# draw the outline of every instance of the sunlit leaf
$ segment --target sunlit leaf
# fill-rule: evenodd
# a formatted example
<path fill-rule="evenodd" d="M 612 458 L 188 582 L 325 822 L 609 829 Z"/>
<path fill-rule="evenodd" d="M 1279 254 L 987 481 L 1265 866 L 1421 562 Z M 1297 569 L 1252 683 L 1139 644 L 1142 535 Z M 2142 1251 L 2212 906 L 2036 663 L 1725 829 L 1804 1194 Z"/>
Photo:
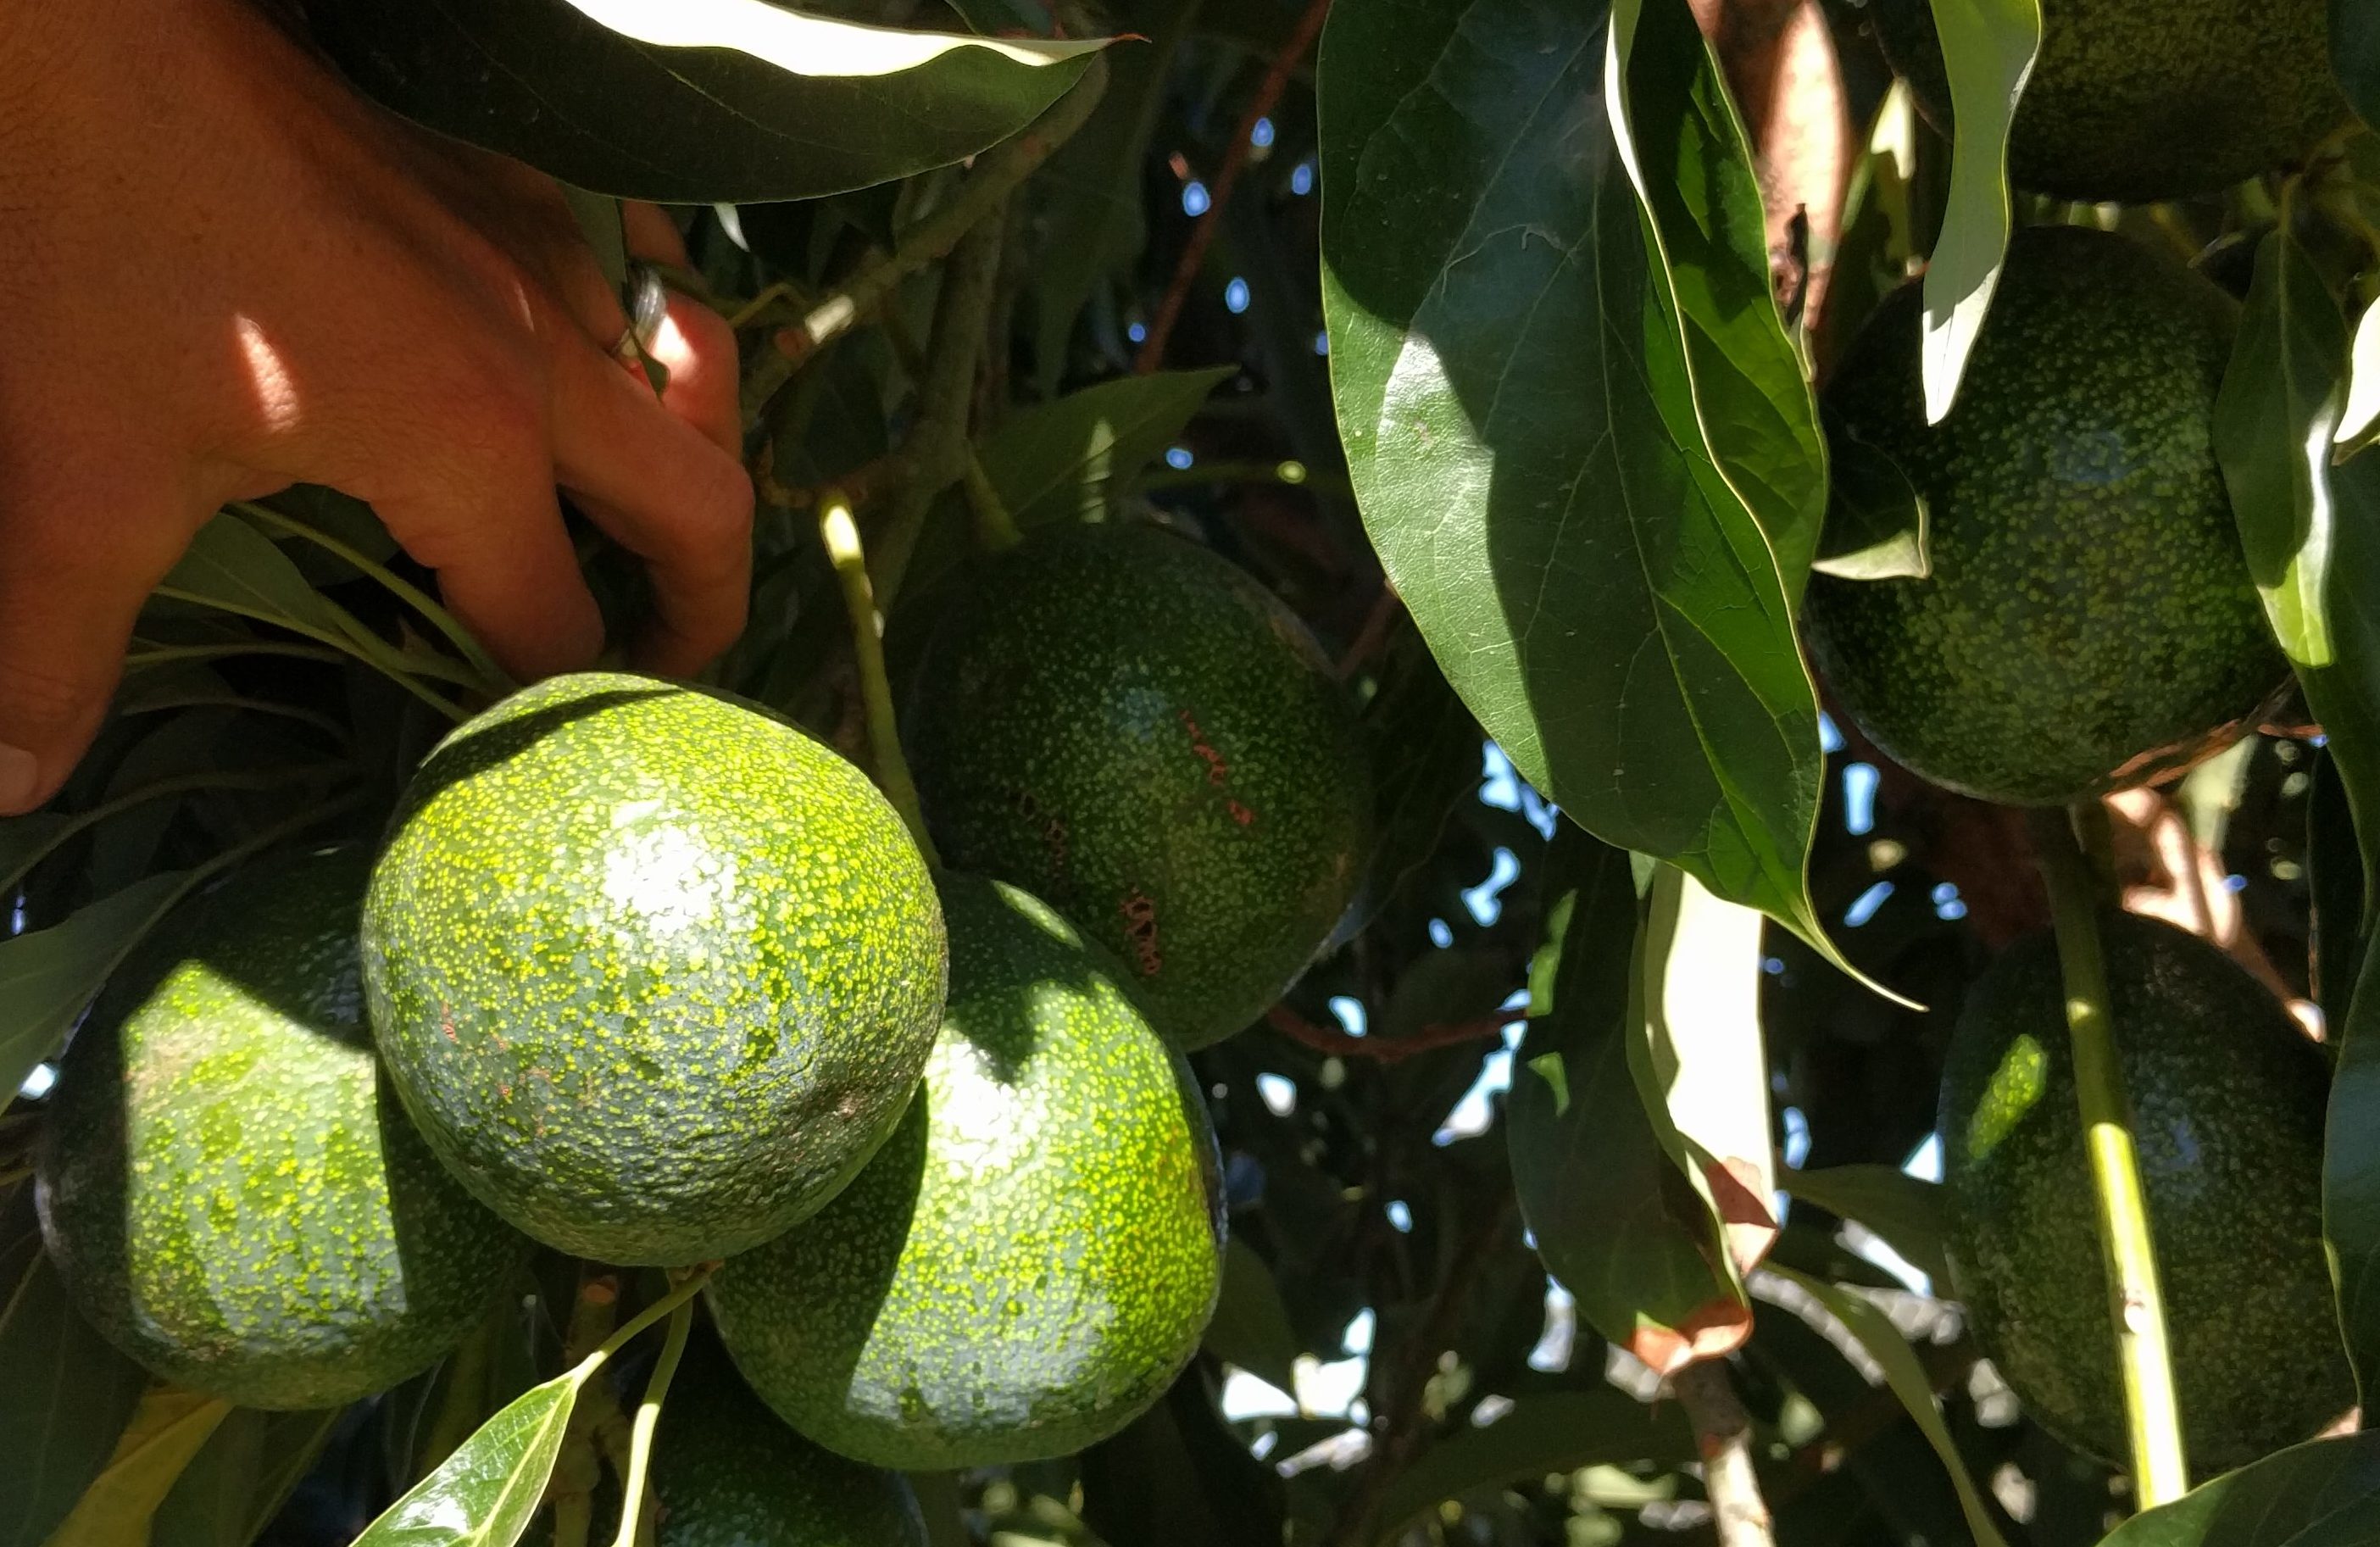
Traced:
<path fill-rule="evenodd" d="M 2344 452 L 2362 450 L 2380 429 L 2380 301 L 2366 307 L 2354 333 L 2346 401 L 2333 437 L 2335 445 Z"/>
<path fill-rule="evenodd" d="M 2006 168 L 2009 130 L 2043 34 L 2039 0 L 1932 0 L 1932 9 L 1947 74 L 1955 129 L 1948 208 L 1924 281 L 1923 374 L 1927 421 L 1937 423 L 1948 415 L 1997 286 L 2013 221 Z"/>
<path fill-rule="evenodd" d="M 516 157 L 576 186 L 618 196 L 682 202 L 808 199 L 855 189 L 961 161 L 1021 130 L 1075 82 L 1099 42 L 1046 42 L 901 30 L 811 15 L 755 0 L 475 0 L 468 6 L 395 0 L 308 0 L 315 32 L 356 83 L 394 108 L 433 128 Z"/>
<path fill-rule="evenodd" d="M 1098 517 L 1111 495 L 1166 452 L 1212 391 L 1236 369 L 1221 367 L 1118 378 L 1014 414 L 981 447 L 984 469 L 1021 527 Z"/>
<path fill-rule="evenodd" d="M 1831 512 L 1821 551 L 1811 566 L 1814 570 L 1849 579 L 1923 579 L 1930 575 L 1927 502 L 1889 455 L 1844 431 L 1835 437 Z"/>
<path fill-rule="evenodd" d="M 1928 1440 L 1949 1471 L 1977 1547 L 2008 1547 L 1942 1417 L 1931 1383 L 1923 1366 L 1888 1314 L 1864 1296 L 1772 1263 L 1770 1269 L 1808 1293 L 1845 1325 L 1883 1370 L 1886 1382 Z"/>
<path fill-rule="evenodd" d="M 543 1497 L 577 1394 L 596 1367 L 591 1362 L 534 1387 L 494 1415 L 428 1477 L 395 1503 L 358 1537 L 352 1547 L 512 1547 L 526 1529 Z"/>

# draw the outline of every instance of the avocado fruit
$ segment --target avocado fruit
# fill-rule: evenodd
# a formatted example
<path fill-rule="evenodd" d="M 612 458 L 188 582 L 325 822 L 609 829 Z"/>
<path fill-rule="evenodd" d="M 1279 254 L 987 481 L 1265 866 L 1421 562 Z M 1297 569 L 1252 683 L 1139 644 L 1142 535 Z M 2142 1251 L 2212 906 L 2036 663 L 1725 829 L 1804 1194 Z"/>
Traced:
<path fill-rule="evenodd" d="M 529 1236 L 571 1254 L 627 1265 L 696 1264 L 766 1242 L 818 1209 L 857 1172 L 900 1118 L 931 1045 L 944 987 L 946 943 L 931 877 L 900 818 L 857 769 L 791 725 L 719 693 L 627 675 L 589 674 L 554 678 L 514 695 L 455 730 L 428 756 L 405 792 L 372 876 L 360 936 L 367 1000 L 380 1048 L 406 1106 L 439 1157 L 488 1205 Z"/>
<path fill-rule="evenodd" d="M 1810 652 L 1846 713 L 1882 751 L 1916 774 L 1956 791 L 2013 805 L 2057 805 L 2168 775 L 2232 740 L 2289 676 L 2248 569 L 2212 440 L 2212 415 L 2235 327 L 2236 306 L 2207 280 L 2120 236 L 2068 226 L 2021 229 L 1955 402 L 1940 425 L 1925 424 L 1919 370 L 1921 295 L 1914 284 L 1892 294 L 1855 339 L 1825 398 L 1835 457 L 1880 452 L 1897 465 L 1927 506 L 1929 575 L 1880 580 L 1813 575 L 1803 614 Z"/>
<path fill-rule="evenodd" d="M 37 1153 L 37 1200 L 45 1244 L 79 1309 L 109 1341 L 157 1376 L 250 1408 L 331 1408 L 384 1390 L 429 1368 L 479 1323 L 529 1248 L 446 1174 L 408 1123 L 382 1075 L 365 1028 L 356 933 L 370 855 L 353 847 L 264 861 L 183 905 L 137 948 L 110 981 L 62 1058 Z"/>
<path fill-rule="evenodd" d="M 901 1475 L 840 1457 L 799 1436 L 748 1390 L 708 1329 L 698 1328 L 663 1403 L 653 1451 L 651 1486 L 658 1506 L 657 1547 L 928 1547 L 928 1533 L 915 1494 Z"/>
<path fill-rule="evenodd" d="M 724 1345 L 754 1390 L 799 1431 L 851 1458 L 904 1469 L 953 1468 L 1062 1456 L 1115 1432 L 1161 1395 L 1195 1352 L 1219 1294 L 1223 1226 L 1216 1138 L 1184 1061 L 1146 1020 L 1113 964 L 1049 907 L 1006 884 L 951 873 L 943 890 L 952 944 L 951 1001 L 919 1095 L 885 1149 L 824 1212 L 764 1248 L 728 1260 L 705 1289 Z"/>
<path fill-rule="evenodd" d="M 2099 921 L 2114 1044 L 2130 1110 L 2162 1290 L 2186 1447 L 2193 1475 L 2210 1476 L 2312 1436 L 2356 1401 L 2342 1349 L 2322 1233 L 2320 1182 L 2328 1078 L 2325 1061 L 2262 985 L 2209 943 L 2159 920 L 2109 911 Z M 2113 1464 L 2126 1456 L 2126 1431 L 2091 1174 L 2083 1149 L 2056 943 L 2045 932 L 2011 945 L 1970 990 L 1948 1054 L 1939 1114 L 1952 1280 L 1983 1346 L 2029 1413 L 2067 1443 Z"/>
<path fill-rule="evenodd" d="M 2073 201 L 2144 203 L 2216 191 L 2265 172 L 2301 161 L 2348 114 L 2331 68 L 2325 0 L 2042 0 L 2043 40 L 2010 130 L 2010 177 L 2016 187 Z M 1948 135 L 1952 120 L 1950 96 L 1930 0 L 1874 0 L 1869 11 L 1888 60 L 1907 78 L 1926 117 Z"/>
<path fill-rule="evenodd" d="M 1369 845 L 1372 785 L 1348 706 L 1319 649 L 1293 614 L 1245 572 L 1212 552 L 1157 527 L 1098 523 L 1043 532 L 990 561 L 937 618 L 908 697 L 907 739 L 929 828 L 950 865 L 1005 880 L 1049 902 L 1126 965 L 1156 1021 L 1188 1050 L 1239 1032 L 1275 1001 L 1325 944 L 1357 891 Z"/>

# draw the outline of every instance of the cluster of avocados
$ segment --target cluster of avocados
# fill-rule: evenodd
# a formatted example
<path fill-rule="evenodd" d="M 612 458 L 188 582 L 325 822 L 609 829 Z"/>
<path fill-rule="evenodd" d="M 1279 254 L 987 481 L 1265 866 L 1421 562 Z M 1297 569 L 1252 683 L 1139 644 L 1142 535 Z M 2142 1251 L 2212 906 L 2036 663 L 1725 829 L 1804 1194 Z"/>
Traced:
<path fill-rule="evenodd" d="M 2062 225 L 2019 230 L 1951 411 L 1929 425 L 1920 382 L 1921 296 L 1914 283 L 1888 298 L 1854 340 L 1824 398 L 1836 457 L 1888 457 L 1925 506 L 1927 574 L 1866 581 L 1816 574 L 1806 595 L 1804 639 L 1837 703 L 1880 751 L 1940 786 L 2013 806 L 2061 806 L 2176 774 L 2251 727 L 2289 680 L 2240 546 L 2211 428 L 2239 308 L 2204 276 L 2119 234 Z M 2118 1064 L 2132 1114 L 2191 1465 L 2204 1476 L 2312 1436 L 2353 1404 L 2319 1224 L 2327 1064 L 2265 989 L 2214 946 L 2170 925 L 2110 910 L 2099 922 Z M 1986 1351 L 2033 1416 L 2076 1448 L 2120 1464 L 2126 1430 L 2055 944 L 2046 933 L 2009 948 L 1971 990 L 1950 1044 L 1939 1107 L 1954 1285 Z M 2327 62 L 2325 0 L 2043 0 L 2044 43 L 2013 124 L 2010 177 L 2020 189 L 2073 200 L 2133 203 L 2197 194 L 2303 160 L 2347 114 Z M 1949 100 L 1926 0 L 1879 0 L 1870 9 L 1880 38 L 1930 119 L 1947 128 Z"/>
<path fill-rule="evenodd" d="M 1218 1296 L 1224 1227 L 1217 1139 L 1184 1053 L 1241 1029 L 1321 950 L 1354 898 L 1367 847 L 1371 789 L 1348 705 L 1303 626 L 1244 571 L 1170 531 L 1100 523 L 1050 532 L 984 561 L 965 602 L 937 625 L 908 720 L 941 871 L 867 776 L 786 719 L 718 691 L 621 674 L 577 674 L 523 689 L 454 731 L 415 772 L 376 851 L 336 847 L 250 867 L 179 912 L 115 978 L 64 1057 L 37 1166 L 43 1234 L 76 1298 L 106 1336 L 157 1374 L 257 1407 L 333 1407 L 384 1389 L 431 1366 L 482 1320 L 537 1245 L 609 1264 L 717 1268 L 705 1289 L 719 1343 L 685 1378 L 705 1388 L 670 1404 L 655 1482 L 669 1544 L 922 1542 L 915 1504 L 890 1471 L 1027 1460 L 1070 1453 L 1116 1431 L 1157 1398 L 1194 1355 Z"/>

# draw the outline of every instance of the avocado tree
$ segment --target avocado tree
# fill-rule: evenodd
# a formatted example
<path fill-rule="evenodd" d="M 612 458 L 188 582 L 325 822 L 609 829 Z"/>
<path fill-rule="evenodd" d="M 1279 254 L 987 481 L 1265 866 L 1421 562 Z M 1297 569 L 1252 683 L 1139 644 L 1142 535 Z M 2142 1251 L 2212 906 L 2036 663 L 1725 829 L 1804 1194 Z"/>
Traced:
<path fill-rule="evenodd" d="M 1427 1543 L 2240 1547 L 2380 1541 L 2380 1447 L 2362 1423 L 2380 1366 L 2380 1029 L 2365 977 L 2380 806 L 2380 8 L 2348 0 L 492 0 L 474 7 L 318 0 L 305 24 L 358 91 L 554 176 L 625 298 L 684 291 L 734 323 L 757 518 L 750 627 L 703 677 L 507 679 L 363 504 L 311 487 L 224 509 L 154 593 L 96 745 L 52 805 L 0 831 L 0 1546 L 1407 1547 Z M 632 557 L 573 516 L 580 562 L 618 636 L 652 606 Z M 630 262 L 623 201 L 664 204 L 688 262 Z"/>

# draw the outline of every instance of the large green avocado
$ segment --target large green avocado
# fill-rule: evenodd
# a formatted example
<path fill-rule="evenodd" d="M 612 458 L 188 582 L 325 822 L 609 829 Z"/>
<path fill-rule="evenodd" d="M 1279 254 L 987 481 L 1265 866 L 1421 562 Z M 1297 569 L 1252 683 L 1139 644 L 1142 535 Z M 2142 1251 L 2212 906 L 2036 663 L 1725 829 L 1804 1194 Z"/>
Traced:
<path fill-rule="evenodd" d="M 2327 1076 L 2324 1061 L 2264 987 L 2212 945 L 2167 923 L 2111 912 L 2101 918 L 2115 1045 L 2130 1103 L 2166 1308 L 2185 1440 L 2194 1474 L 2209 1476 L 2310 1436 L 2351 1406 L 2356 1396 L 2338 1337 L 2321 1226 L 2320 1190 Z M 1940 1108 L 1954 1288 L 1971 1310 L 1978 1340 L 2031 1414 L 2071 1444 L 2114 1463 L 2125 1456 L 2125 1429 L 2090 1172 L 2082 1141 L 2056 944 L 2046 933 L 2012 945 L 1971 990 L 1949 1053 Z"/>
<path fill-rule="evenodd" d="M 572 1253 L 626 1265 L 706 1261 L 769 1240 L 823 1204 L 862 1166 L 901 1116 L 931 1045 L 945 981 L 944 932 L 929 871 L 896 813 L 857 770 L 793 726 L 721 695 L 633 676 L 592 674 L 554 679 L 513 696 L 455 731 L 428 758 L 406 792 L 373 875 L 363 922 L 363 968 L 371 1020 L 400 1095 L 434 1150 L 480 1198 L 530 1236 Z"/>
<path fill-rule="evenodd" d="M 71 1043 L 52 1094 L 38 1161 L 38 1197 L 45 1243 L 79 1308 L 109 1340 L 157 1375 L 244 1406 L 277 1409 L 334 1407 L 389 1388 L 435 1362 L 480 1321 L 529 1246 L 474 1200 L 433 1159 L 381 1078 L 364 1025 L 355 932 L 370 856 L 349 848 L 262 864 L 183 906 L 120 969 Z"/>
<path fill-rule="evenodd" d="M 1219 1292 L 1222 1226 L 1215 1136 L 1184 1060 L 1145 1020 L 1111 963 L 1051 910 L 1022 892 L 976 878 L 945 877 L 952 946 L 951 1004 L 917 1103 L 874 1163 L 820 1214 L 765 1248 L 728 1261 L 706 1291 L 727 1348 L 757 1393 L 808 1436 L 857 1460 L 907 1469 L 953 1468 L 1064 1456 L 1114 1432 L 1162 1394 L 1196 1348 Z"/>
<path fill-rule="evenodd" d="M 935 627 L 911 697 L 907 736 L 929 822 L 949 863 L 1014 883 L 1051 904 L 1130 968 L 1158 1025 L 1191 1050 L 1236 1033 L 1276 1001 L 1330 938 L 1358 888 L 1369 841 L 1371 783 L 1348 708 L 1322 654 L 1297 617 L 1248 575 L 1213 553 L 1155 527 L 1095 524 L 1042 534 L 984 566 Z"/>
<path fill-rule="evenodd" d="M 2070 200 L 2140 203 L 2212 191 L 2303 158 L 2348 112 L 2330 68 L 2325 0 L 2041 0 L 2045 37 L 2010 133 L 2010 173 L 2017 187 Z M 1907 77 L 1929 119 L 1947 129 L 1951 121 L 1949 93 L 1929 0 L 1874 0 L 1870 9 L 1886 52 Z"/>
<path fill-rule="evenodd" d="M 651 1483 L 659 1506 L 658 1547 L 926 1547 L 929 1538 L 909 1483 L 897 1474 L 848 1460 L 805 1440 L 752 1395 L 710 1334 L 698 1332 L 666 1399 L 656 1437 Z"/>
<path fill-rule="evenodd" d="M 1804 615 L 1811 652 L 1852 719 L 1888 756 L 1937 785 L 2020 806 L 2059 804 L 2161 775 L 2228 741 L 2287 675 L 2247 568 L 2210 435 L 2213 408 L 2229 349 L 2236 307 L 2208 281 L 2119 236 L 2068 226 L 2021 230 L 1956 402 L 1941 425 L 1925 425 L 1919 373 L 1920 291 L 1913 285 L 1893 294 L 1854 342 L 1827 398 L 1836 457 L 1869 447 L 1895 460 L 1929 506 L 1929 577 L 1872 581 L 1813 576 Z"/>

